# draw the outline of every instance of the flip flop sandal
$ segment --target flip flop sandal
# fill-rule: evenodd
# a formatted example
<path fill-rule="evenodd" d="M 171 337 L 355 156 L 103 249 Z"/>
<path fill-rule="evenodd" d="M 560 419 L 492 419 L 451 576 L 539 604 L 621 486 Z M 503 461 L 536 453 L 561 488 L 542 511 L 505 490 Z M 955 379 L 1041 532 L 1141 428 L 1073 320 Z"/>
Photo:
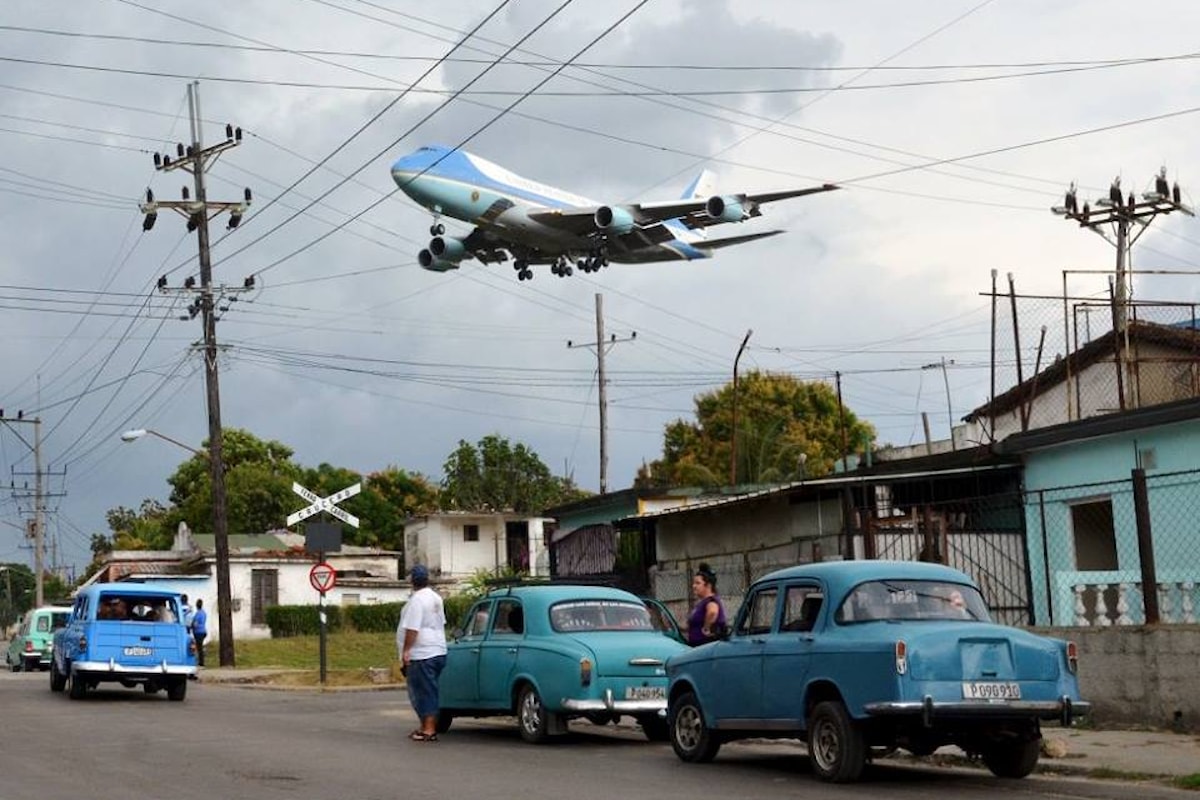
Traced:
<path fill-rule="evenodd" d="M 409 739 L 416 742 L 434 742 L 438 741 L 437 733 L 427 734 L 419 730 L 415 730 L 409 734 Z"/>

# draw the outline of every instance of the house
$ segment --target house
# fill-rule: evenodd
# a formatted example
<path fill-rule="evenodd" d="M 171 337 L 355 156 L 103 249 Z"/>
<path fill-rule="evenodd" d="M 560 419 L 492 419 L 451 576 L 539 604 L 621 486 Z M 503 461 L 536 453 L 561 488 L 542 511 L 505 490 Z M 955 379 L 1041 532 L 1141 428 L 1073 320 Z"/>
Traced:
<path fill-rule="evenodd" d="M 1110 413 L 1200 397 L 1200 332 L 1193 326 L 1181 327 L 1134 320 L 1119 333 L 1110 330 L 969 413 L 955 433 L 955 443 L 965 447 L 971 442 L 1001 441 L 1010 435 Z"/>
<path fill-rule="evenodd" d="M 999 452 L 1020 457 L 1023 463 L 1028 559 L 1036 622 L 1045 625 L 1131 625 L 1146 622 L 1143 567 L 1149 559 L 1162 622 L 1196 623 L 1200 610 L 1200 535 L 1196 525 L 1200 501 L 1200 399 L 1189 399 L 1042 428 L 1009 437 L 995 447 Z M 1144 473 L 1141 490 L 1134 470 Z"/>
<path fill-rule="evenodd" d="M 435 578 L 450 579 L 463 582 L 481 571 L 497 573 L 506 569 L 536 575 L 549 575 L 549 557 L 546 549 L 545 532 L 548 519 L 504 512 L 442 512 L 411 517 L 405 520 L 405 563 L 409 565 L 424 564 Z"/>
<path fill-rule="evenodd" d="M 230 581 L 234 638 L 270 638 L 270 630 L 266 622 L 266 609 L 274 605 L 312 605 L 320 598 L 308 579 L 316 557 L 305 551 L 303 535 L 280 530 L 258 535 L 229 535 Z M 215 540 L 214 534 L 193 534 L 182 523 L 170 551 L 113 551 L 97 573 L 86 583 L 127 580 L 163 584 L 189 596 L 190 602 L 203 598 L 210 615 L 210 641 L 218 639 Z M 400 574 L 402 554 L 392 551 L 343 545 L 341 552 L 325 553 L 325 560 L 337 570 L 337 585 L 325 595 L 326 604 L 345 605 L 403 602 L 411 595 L 411 584 Z"/>

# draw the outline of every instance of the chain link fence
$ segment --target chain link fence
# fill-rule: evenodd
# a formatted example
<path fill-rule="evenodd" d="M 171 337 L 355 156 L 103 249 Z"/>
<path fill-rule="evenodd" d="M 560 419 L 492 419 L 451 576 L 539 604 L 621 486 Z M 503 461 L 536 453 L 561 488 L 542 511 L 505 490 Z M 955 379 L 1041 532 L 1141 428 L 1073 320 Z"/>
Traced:
<path fill-rule="evenodd" d="M 1059 487 L 1029 493 L 1026 508 L 1030 547 L 1030 574 L 1036 623 L 1051 625 L 1105 626 L 1153 623 L 1195 623 L 1200 606 L 1200 539 L 1197 522 L 1200 518 L 1200 470 L 1146 475 L 1136 469 L 1130 479 Z M 1146 587 L 1151 581 L 1154 589 L 1148 597 Z"/>

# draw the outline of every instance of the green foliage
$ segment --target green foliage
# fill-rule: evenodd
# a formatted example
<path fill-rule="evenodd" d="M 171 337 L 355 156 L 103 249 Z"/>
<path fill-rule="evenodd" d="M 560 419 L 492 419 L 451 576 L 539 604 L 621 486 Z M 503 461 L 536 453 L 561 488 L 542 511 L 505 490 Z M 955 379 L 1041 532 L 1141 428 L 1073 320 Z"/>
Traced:
<path fill-rule="evenodd" d="M 396 632 L 404 604 L 403 602 L 366 605 L 357 605 L 345 606 L 343 610 L 346 624 L 355 631 L 366 633 L 375 633 Z"/>
<path fill-rule="evenodd" d="M 252 639 L 237 637 L 235 644 L 235 658 L 239 669 L 258 669 L 277 668 L 316 671 L 319 666 L 319 635 L 270 639 Z M 397 660 L 397 654 L 394 633 L 363 633 L 355 631 L 344 630 L 327 634 L 327 665 L 332 679 L 336 670 L 364 670 L 370 667 L 385 667 Z"/>
<path fill-rule="evenodd" d="M 737 394 L 737 445 L 736 484 L 783 482 L 827 475 L 843 453 L 842 427 L 844 423 L 848 452 L 856 452 L 870 445 L 875 435 L 872 425 L 859 420 L 849 409 L 839 406 L 835 390 L 822 381 L 805 382 L 788 375 L 752 371 L 739 380 Z M 732 382 L 715 391 L 695 397 L 696 422 L 677 420 L 665 426 L 662 458 L 640 471 L 635 486 L 680 485 L 716 486 L 729 483 L 732 449 L 734 392 Z"/>
<path fill-rule="evenodd" d="M 281 638 L 310 635 L 318 635 L 320 631 L 320 622 L 317 605 L 270 606 L 266 610 L 266 621 L 271 630 L 272 638 Z M 338 606 L 325 605 L 327 624 L 327 633 L 338 631 L 342 628 L 342 608 Z"/>
<path fill-rule="evenodd" d="M 444 598 L 444 610 L 448 629 L 453 630 L 462 626 L 465 616 L 478 596 L 464 592 Z"/>
<path fill-rule="evenodd" d="M 553 476 L 537 454 L 522 444 L 513 445 L 503 437 L 494 434 L 483 437 L 475 446 L 462 440 L 444 464 L 441 503 L 442 508 L 472 511 L 510 511 L 516 513 L 532 513 L 586 496 L 569 479 Z"/>
<path fill-rule="evenodd" d="M 0 566 L 4 568 L 4 572 L 0 574 L 0 628 L 10 626 L 25 612 L 32 608 L 36 598 L 34 573 L 27 565 L 9 562 Z"/>

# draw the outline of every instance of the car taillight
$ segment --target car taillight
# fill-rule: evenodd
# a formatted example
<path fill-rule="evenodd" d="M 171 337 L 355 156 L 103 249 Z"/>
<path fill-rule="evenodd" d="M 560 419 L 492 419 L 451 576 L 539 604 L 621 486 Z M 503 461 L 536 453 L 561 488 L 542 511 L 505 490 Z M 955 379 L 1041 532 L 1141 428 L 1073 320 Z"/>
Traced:
<path fill-rule="evenodd" d="M 907 652 L 906 643 L 902 640 L 898 640 L 895 645 L 895 662 L 897 674 L 904 675 L 907 670 Z"/>
<path fill-rule="evenodd" d="M 1076 642 L 1068 641 L 1066 647 L 1066 656 L 1069 671 L 1073 674 L 1077 673 L 1078 661 L 1078 654 Z"/>
<path fill-rule="evenodd" d="M 580 661 L 580 678 L 582 686 L 589 686 L 592 680 L 593 665 L 590 659 L 586 658 L 582 658 Z"/>

